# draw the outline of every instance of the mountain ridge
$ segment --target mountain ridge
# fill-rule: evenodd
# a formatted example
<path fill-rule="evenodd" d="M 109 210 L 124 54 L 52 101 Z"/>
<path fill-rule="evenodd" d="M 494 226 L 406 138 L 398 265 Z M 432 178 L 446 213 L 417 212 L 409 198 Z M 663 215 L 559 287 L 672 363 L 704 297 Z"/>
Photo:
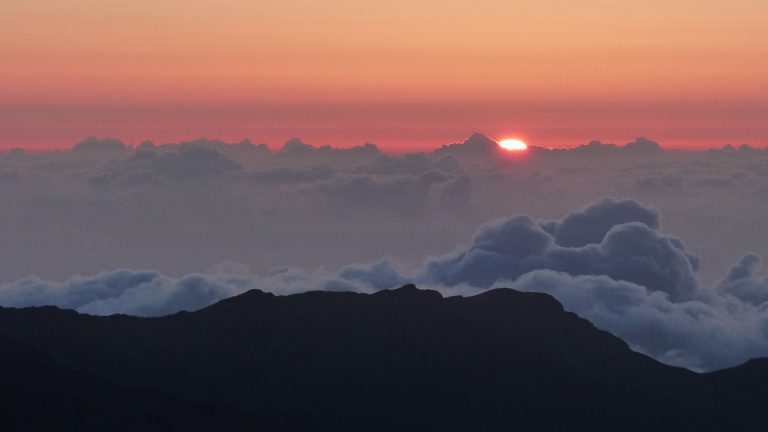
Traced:
<path fill-rule="evenodd" d="M 735 427 L 745 430 L 765 426 L 753 398 L 760 393 L 754 377 L 764 377 L 768 369 L 768 361 L 760 360 L 719 373 L 700 374 L 662 364 L 630 349 L 625 342 L 572 313 L 547 294 L 521 292 L 510 289 L 495 289 L 470 297 L 444 297 L 438 293 L 409 285 L 372 294 L 314 291 L 282 297 L 255 289 L 194 312 L 183 312 L 159 318 L 141 318 L 123 315 L 91 316 L 52 307 L 24 308 L 0 308 L 0 335 L 24 342 L 63 365 L 117 386 L 146 389 L 216 412 L 243 413 L 234 430 L 245 430 L 268 419 L 282 430 L 389 430 L 393 429 L 496 430 L 520 429 L 562 430 L 575 428 L 645 430 L 654 429 L 702 430 Z M 220 420 L 233 428 L 230 415 Z M 729 402 L 721 402 L 720 394 L 729 394 Z"/>

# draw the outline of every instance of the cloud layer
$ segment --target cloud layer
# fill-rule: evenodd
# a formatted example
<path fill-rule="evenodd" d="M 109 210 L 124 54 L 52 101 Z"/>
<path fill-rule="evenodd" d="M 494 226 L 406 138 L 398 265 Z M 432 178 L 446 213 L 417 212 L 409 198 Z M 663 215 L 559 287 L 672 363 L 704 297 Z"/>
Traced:
<path fill-rule="evenodd" d="M 665 214 L 664 228 L 680 237 L 702 258 L 701 277 L 713 281 L 747 251 L 768 256 L 768 234 L 761 216 L 768 211 L 768 176 L 768 151 L 744 146 L 705 152 L 667 151 L 649 139 L 640 138 L 623 146 L 594 142 L 568 150 L 531 147 L 526 153 L 505 153 L 489 138 L 476 134 L 466 140 L 425 153 L 390 155 L 370 143 L 347 149 L 310 145 L 294 138 L 278 151 L 246 140 L 238 143 L 201 139 L 181 143 L 128 145 L 118 140 L 89 138 L 68 151 L 26 153 L 18 148 L 0 155 L 0 194 L 5 202 L 0 217 L 0 282 L 35 274 L 43 278 L 63 280 L 76 273 L 91 274 L 114 268 L 154 268 L 170 276 L 194 273 L 223 261 L 240 261 L 262 274 L 285 264 L 311 269 L 320 267 L 337 268 L 354 261 L 369 262 L 386 255 L 411 264 L 428 255 L 437 255 L 463 241 L 483 222 L 513 214 L 525 214 L 537 219 L 552 219 L 604 196 L 630 198 L 653 205 Z"/>
<path fill-rule="evenodd" d="M 704 284 L 697 278 L 698 260 L 679 239 L 659 233 L 659 212 L 634 201 L 605 198 L 557 220 L 537 221 L 526 215 L 516 215 L 480 226 L 469 243 L 448 254 L 429 259 L 412 273 L 401 271 L 388 259 L 365 265 L 349 265 L 336 272 L 321 270 L 309 273 L 290 267 L 260 277 L 239 266 L 222 265 L 206 273 L 173 278 L 151 271 L 119 270 L 57 283 L 30 277 L 0 286 L 0 304 L 7 306 L 55 305 L 93 314 L 123 313 L 155 317 L 183 310 L 194 310 L 254 287 L 283 295 L 317 289 L 368 292 L 395 287 L 413 281 L 449 295 L 462 294 L 469 295 L 498 286 L 551 294 L 572 311 L 626 340 L 633 348 L 665 362 L 698 370 L 710 370 L 738 364 L 752 357 L 768 356 L 768 278 L 756 274 L 760 258 L 750 253 L 737 262 L 719 282 Z"/>
<path fill-rule="evenodd" d="M 505 153 L 489 138 L 478 134 L 428 153 L 390 155 L 370 143 L 349 149 L 310 145 L 294 138 L 278 151 L 246 140 L 236 144 L 204 139 L 180 143 L 127 145 L 118 140 L 89 138 L 69 151 L 26 153 L 18 148 L 0 155 L 0 305 L 53 304 L 95 314 L 124 313 L 151 316 L 196 309 L 252 287 L 282 293 L 316 289 L 372 291 L 413 281 L 449 294 L 470 294 L 501 284 L 553 293 L 570 309 L 624 338 L 639 350 L 671 363 L 705 370 L 732 365 L 756 355 L 768 355 L 765 345 L 766 278 L 759 273 L 759 256 L 768 254 L 768 235 L 763 216 L 768 213 L 768 150 L 742 146 L 702 152 L 671 151 L 644 137 L 622 146 L 594 141 L 570 150 L 531 147 L 526 153 Z M 244 266 L 217 265 L 236 261 Z"/>

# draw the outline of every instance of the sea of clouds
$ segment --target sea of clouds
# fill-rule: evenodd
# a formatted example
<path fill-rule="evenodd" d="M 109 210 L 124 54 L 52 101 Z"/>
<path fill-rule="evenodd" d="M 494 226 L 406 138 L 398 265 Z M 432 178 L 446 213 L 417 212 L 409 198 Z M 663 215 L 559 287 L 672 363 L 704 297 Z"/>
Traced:
<path fill-rule="evenodd" d="M 525 153 L 504 153 L 488 138 L 475 134 L 466 141 L 424 153 L 390 155 L 369 144 L 349 149 L 313 147 L 294 138 L 278 151 L 246 141 L 234 145 L 207 139 L 175 144 L 128 146 L 119 141 L 89 138 L 68 151 L 33 153 L 13 150 L 0 157 L 0 190 L 5 204 L 0 208 L 0 306 L 56 305 L 86 313 L 155 316 L 199 308 L 253 288 L 283 294 L 319 289 L 371 292 L 412 282 L 448 295 L 468 295 L 499 286 L 551 294 L 567 308 L 627 341 L 632 348 L 670 364 L 706 371 L 735 365 L 753 357 L 768 356 L 768 280 L 759 273 L 760 255 L 768 253 L 768 234 L 763 215 L 768 214 L 768 150 L 742 146 L 699 152 L 668 151 L 643 137 L 623 146 L 593 142 L 567 151 L 532 147 Z"/>

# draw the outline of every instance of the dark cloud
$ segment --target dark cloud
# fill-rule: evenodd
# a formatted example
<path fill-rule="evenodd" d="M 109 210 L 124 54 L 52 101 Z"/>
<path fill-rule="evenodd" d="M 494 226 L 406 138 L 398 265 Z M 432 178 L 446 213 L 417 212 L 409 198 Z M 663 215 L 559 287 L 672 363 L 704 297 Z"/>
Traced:
<path fill-rule="evenodd" d="M 644 137 L 638 137 L 633 141 L 621 146 L 611 143 L 604 143 L 600 141 L 594 140 L 586 144 L 580 145 L 572 149 L 548 149 L 540 147 L 536 148 L 537 152 L 541 155 L 554 156 L 561 158 L 574 156 L 581 157 L 629 156 L 634 157 L 660 156 L 666 152 L 659 143 Z"/>
<path fill-rule="evenodd" d="M 527 216 L 519 215 L 481 227 L 468 246 L 446 256 L 431 260 L 427 265 L 424 278 L 432 283 L 450 286 L 465 283 L 484 288 L 499 280 L 513 280 L 525 273 L 538 269 L 547 269 L 577 275 L 607 275 L 614 279 L 637 283 L 653 290 L 666 290 L 674 298 L 689 298 L 696 286 L 695 272 L 699 266 L 697 258 L 687 253 L 681 241 L 658 233 L 658 213 L 633 201 L 604 199 L 580 211 L 573 213 L 558 221 L 539 223 Z"/>
<path fill-rule="evenodd" d="M 726 276 L 718 285 L 718 292 L 724 295 L 729 295 L 737 298 L 742 301 L 758 307 L 764 305 L 768 306 L 768 277 L 758 277 L 757 272 L 760 266 L 761 260 L 759 256 L 752 254 L 748 254 L 743 257 L 731 268 Z"/>
<path fill-rule="evenodd" d="M 611 228 L 617 225 L 633 222 L 640 222 L 654 229 L 658 229 L 660 225 L 660 218 L 657 210 L 645 207 L 633 200 L 616 200 L 605 198 L 592 204 L 583 210 L 570 213 L 561 220 L 545 223 L 541 226 L 553 236 L 557 245 L 568 247 L 578 247 L 600 243 Z"/>
<path fill-rule="evenodd" d="M 631 154 L 642 155 L 658 155 L 664 152 L 660 145 L 656 142 L 648 139 L 644 137 L 639 137 L 634 141 L 626 144 L 622 149 L 624 151 Z"/>
<path fill-rule="evenodd" d="M 285 143 L 281 150 L 276 155 L 277 159 L 296 161 L 307 161 L 317 163 L 332 163 L 336 162 L 345 163 L 365 163 L 375 159 L 383 154 L 376 145 L 369 143 L 359 146 L 355 146 L 348 148 L 335 148 L 329 145 L 325 145 L 317 147 L 304 143 L 300 138 L 293 138 Z"/>
<path fill-rule="evenodd" d="M 91 180 L 92 184 L 103 186 L 111 183 L 134 184 L 152 183 L 160 180 L 175 181 L 192 181 L 241 170 L 242 166 L 215 149 L 194 144 L 183 144 L 174 152 L 161 153 L 156 150 L 148 149 L 138 150 L 128 158 L 110 163 L 104 173 L 94 176 Z"/>
<path fill-rule="evenodd" d="M 497 142 L 484 135 L 478 133 L 474 133 L 463 142 L 445 145 L 433 151 L 433 154 L 438 156 L 449 155 L 453 155 L 460 158 L 470 157 L 491 158 L 502 153 Z"/>
<path fill-rule="evenodd" d="M 178 144 L 164 145 L 159 148 L 162 151 L 179 152 L 179 147 L 190 146 L 201 147 L 211 149 L 216 151 L 244 166 L 250 166 L 255 165 L 272 157 L 273 153 L 266 144 L 255 144 L 246 139 L 236 143 L 226 143 L 220 140 L 199 139 L 187 142 L 182 142 Z"/>
<path fill-rule="evenodd" d="M 89 137 L 75 145 L 72 150 L 72 153 L 80 155 L 85 154 L 119 154 L 130 149 L 127 145 L 121 141 L 116 139 L 102 139 L 95 137 Z"/>
<path fill-rule="evenodd" d="M 579 145 L 573 150 L 574 152 L 589 155 L 600 155 L 609 154 L 619 149 L 618 145 L 612 144 L 605 144 L 597 140 L 593 140 L 587 144 Z"/>
<path fill-rule="evenodd" d="M 7 155 L 9 158 L 16 159 L 24 157 L 26 153 L 24 149 L 20 148 L 13 148 L 8 151 Z"/>

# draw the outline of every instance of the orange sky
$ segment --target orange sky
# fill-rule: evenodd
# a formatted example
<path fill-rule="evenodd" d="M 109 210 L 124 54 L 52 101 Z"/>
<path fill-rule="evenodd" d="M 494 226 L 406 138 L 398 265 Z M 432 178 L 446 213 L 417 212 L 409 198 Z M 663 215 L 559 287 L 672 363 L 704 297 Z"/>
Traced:
<path fill-rule="evenodd" d="M 246 138 L 276 146 L 296 135 L 313 144 L 353 145 L 369 141 L 393 151 L 428 148 L 460 140 L 475 130 L 496 138 L 513 134 L 544 146 L 573 146 L 595 139 L 622 143 L 643 134 L 669 147 L 703 147 L 736 144 L 768 145 L 768 3 L 764 0 L 641 0 L 409 1 L 370 2 L 362 0 L 292 1 L 199 0 L 129 1 L 103 0 L 0 0 L 0 148 L 19 146 L 29 148 L 69 147 L 87 135 L 118 137 L 132 143 L 147 139 L 163 142 L 204 136 L 231 140 Z"/>

